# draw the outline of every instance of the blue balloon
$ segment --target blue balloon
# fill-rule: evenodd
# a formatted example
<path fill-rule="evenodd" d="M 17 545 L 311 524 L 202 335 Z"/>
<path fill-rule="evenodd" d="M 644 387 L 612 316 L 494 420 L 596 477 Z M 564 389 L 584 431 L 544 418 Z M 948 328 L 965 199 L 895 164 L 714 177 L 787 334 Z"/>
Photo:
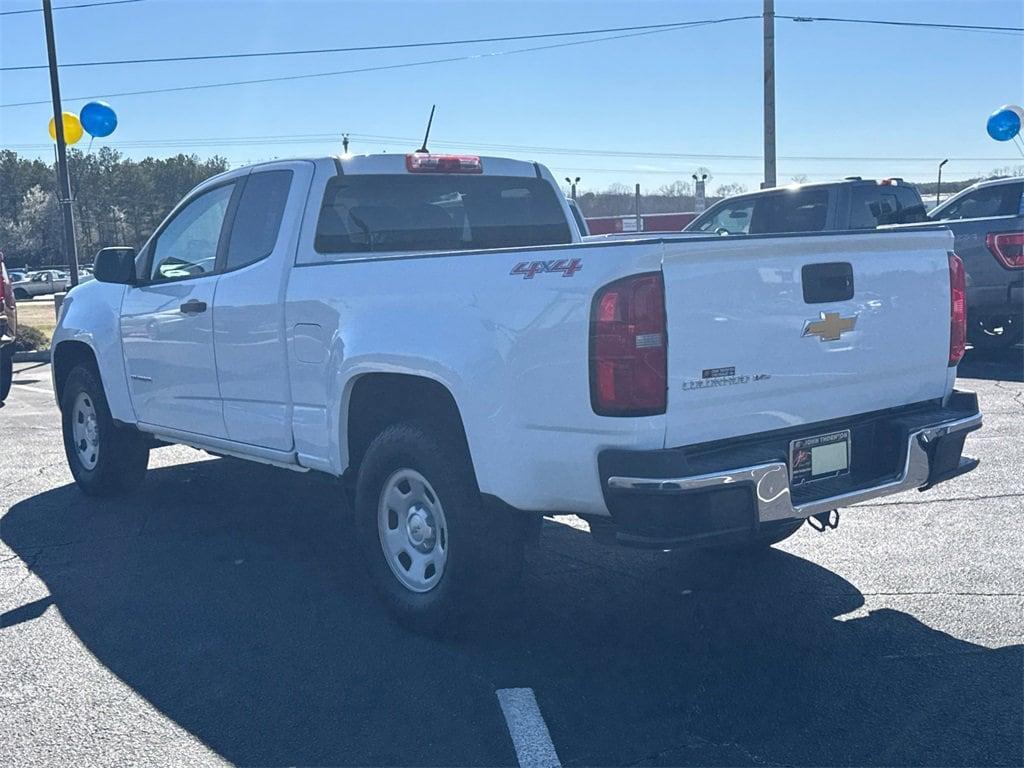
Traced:
<path fill-rule="evenodd" d="M 987 124 L 987 131 L 990 137 L 998 141 L 1009 141 L 1020 132 L 1021 126 L 1021 118 L 1013 111 L 1009 109 L 1001 109 L 991 114 L 988 119 Z"/>
<path fill-rule="evenodd" d="M 117 126 L 117 117 L 112 107 L 104 101 L 93 101 L 86 104 L 81 110 L 79 118 L 84 130 L 94 137 L 105 137 L 111 134 Z"/>

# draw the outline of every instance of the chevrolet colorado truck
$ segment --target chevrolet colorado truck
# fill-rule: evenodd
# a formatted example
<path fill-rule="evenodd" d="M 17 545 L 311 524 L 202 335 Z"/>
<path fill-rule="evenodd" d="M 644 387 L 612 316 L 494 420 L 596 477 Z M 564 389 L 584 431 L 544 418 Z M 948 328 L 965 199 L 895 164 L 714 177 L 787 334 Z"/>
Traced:
<path fill-rule="evenodd" d="M 491 157 L 418 153 L 272 162 L 233 170 L 201 183 L 175 208 L 142 249 L 109 248 L 98 253 L 94 279 L 68 293 L 53 339 L 53 381 L 71 473 L 85 494 L 122 492 L 142 480 L 152 447 L 171 442 L 302 472 L 315 471 L 340 477 L 338 507 L 352 494 L 355 536 L 377 591 L 401 621 L 435 630 L 514 579 L 543 515 L 578 514 L 602 542 L 661 549 L 710 544 L 748 549 L 780 541 L 809 519 L 818 527 L 837 522 L 840 506 L 939 483 L 975 468 L 977 461 L 961 456 L 965 436 L 982 424 L 975 395 L 953 389 L 964 346 L 964 273 L 945 230 L 626 240 L 583 242 L 552 174 L 539 164 Z"/>

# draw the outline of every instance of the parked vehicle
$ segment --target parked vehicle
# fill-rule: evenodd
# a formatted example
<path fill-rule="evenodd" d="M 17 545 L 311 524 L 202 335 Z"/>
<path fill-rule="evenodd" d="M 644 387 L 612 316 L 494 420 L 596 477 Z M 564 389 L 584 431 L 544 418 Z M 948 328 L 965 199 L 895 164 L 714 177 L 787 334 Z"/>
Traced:
<path fill-rule="evenodd" d="M 903 183 L 901 179 L 865 180 L 855 176 L 842 181 L 794 185 L 757 191 L 724 199 L 713 205 L 686 226 L 684 231 L 723 235 L 746 234 L 773 234 L 873 229 L 878 226 L 926 221 L 925 207 L 916 187 Z"/>
<path fill-rule="evenodd" d="M 43 295 L 50 295 L 67 290 L 70 283 L 68 275 L 63 272 L 52 270 L 45 270 L 30 273 L 22 280 L 14 283 L 13 288 L 14 294 L 18 300 L 26 300 Z"/>
<path fill-rule="evenodd" d="M 954 234 L 956 251 L 963 261 L 967 274 L 968 340 L 979 350 L 1005 349 L 1021 341 L 1024 330 L 1024 179 L 1012 178 L 980 182 L 964 190 L 935 208 L 929 215 L 929 219 L 946 225 Z"/>
<path fill-rule="evenodd" d="M 140 482 L 155 440 L 288 468 L 338 475 L 354 497 L 355 535 L 375 586 L 398 618 L 422 628 L 442 628 L 457 611 L 500 593 L 520 570 L 524 547 L 547 513 L 579 514 L 599 540 L 636 547 L 766 546 L 790 536 L 807 518 L 822 526 L 837 523 L 838 507 L 910 489 L 925 489 L 975 468 L 977 461 L 961 456 L 964 437 L 982 424 L 976 397 L 952 388 L 964 346 L 963 269 L 946 230 L 775 237 L 687 237 L 582 243 L 552 173 L 533 163 L 488 157 L 415 154 L 272 162 L 233 170 L 200 184 L 177 206 L 142 249 L 103 249 L 95 262 L 95 279 L 70 291 L 53 338 L 53 380 L 71 472 L 82 491 L 101 496 Z"/>
<path fill-rule="evenodd" d="M 0 251 L 0 405 L 7 399 L 12 385 L 13 375 L 13 355 L 17 332 L 17 309 L 12 284 L 4 264 L 4 256 Z"/>

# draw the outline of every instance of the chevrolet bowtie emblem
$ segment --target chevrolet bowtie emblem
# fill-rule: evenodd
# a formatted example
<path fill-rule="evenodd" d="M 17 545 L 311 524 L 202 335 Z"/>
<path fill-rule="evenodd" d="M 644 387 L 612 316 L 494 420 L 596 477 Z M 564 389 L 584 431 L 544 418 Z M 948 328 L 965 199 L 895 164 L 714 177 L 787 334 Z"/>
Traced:
<path fill-rule="evenodd" d="M 806 321 L 803 328 L 802 336 L 818 336 L 821 341 L 838 341 L 843 333 L 853 330 L 857 319 L 856 315 L 844 318 L 835 312 L 821 312 L 820 319 Z"/>

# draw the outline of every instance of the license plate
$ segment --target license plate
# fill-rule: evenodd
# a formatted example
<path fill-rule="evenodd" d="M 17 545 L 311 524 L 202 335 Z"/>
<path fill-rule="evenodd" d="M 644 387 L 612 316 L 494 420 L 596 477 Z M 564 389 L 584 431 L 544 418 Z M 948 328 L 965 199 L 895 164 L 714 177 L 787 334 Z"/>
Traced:
<path fill-rule="evenodd" d="M 850 443 L 850 429 L 796 440 L 790 442 L 790 465 L 791 485 L 799 485 L 803 483 L 843 475 L 849 473 Z"/>

